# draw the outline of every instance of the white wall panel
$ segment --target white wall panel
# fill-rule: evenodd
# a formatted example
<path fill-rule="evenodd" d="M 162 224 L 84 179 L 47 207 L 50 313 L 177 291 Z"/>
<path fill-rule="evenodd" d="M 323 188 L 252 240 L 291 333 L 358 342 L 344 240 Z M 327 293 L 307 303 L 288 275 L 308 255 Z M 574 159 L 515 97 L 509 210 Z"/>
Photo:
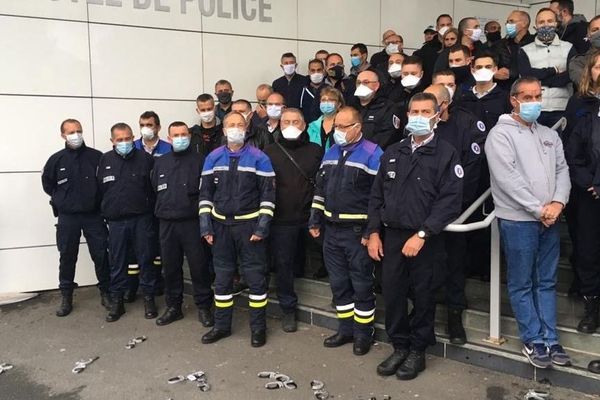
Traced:
<path fill-rule="evenodd" d="M 487 20 L 498 20 L 502 26 L 503 25 L 511 11 L 518 9 L 529 10 L 526 8 L 519 7 L 516 5 L 508 4 L 506 5 L 483 2 L 476 2 L 469 0 L 454 0 L 455 6 L 455 25 L 458 26 L 458 23 L 461 18 L 469 16 L 473 16 L 479 18 L 481 23 L 482 30 Z"/>
<path fill-rule="evenodd" d="M 68 98 L 17 96 L 0 96 L 0 121 L 5 135 L 16 134 L 28 143 L 33 143 L 34 145 L 8 147 L 8 142 L 4 142 L 4 150 L 0 159 L 0 172 L 11 171 L 41 171 L 49 156 L 64 147 L 64 141 L 60 136 L 60 123 L 67 118 L 75 118 L 81 122 L 84 130 L 84 136 L 89 144 L 93 145 L 92 113 L 91 102 L 90 98 Z M 26 192 L 22 194 L 26 196 Z"/>
<path fill-rule="evenodd" d="M 195 99 L 195 94 L 202 90 L 202 42 L 200 33 L 174 31 L 101 25 L 91 25 L 90 27 L 93 96 L 110 97 L 164 99 Z"/>
<path fill-rule="evenodd" d="M 6 93 L 46 94 L 90 96 L 90 88 L 87 24 L 83 23 L 0 16 L 0 47 L 2 54 L 2 60 L 0 68 L 0 93 Z"/>
<path fill-rule="evenodd" d="M 19 15 L 25 16 L 55 18 L 70 20 L 79 20 L 83 21 L 87 19 L 86 1 L 74 2 L 70 0 L 57 0 L 51 1 L 41 0 L 2 0 L 0 3 L 0 14 Z"/>

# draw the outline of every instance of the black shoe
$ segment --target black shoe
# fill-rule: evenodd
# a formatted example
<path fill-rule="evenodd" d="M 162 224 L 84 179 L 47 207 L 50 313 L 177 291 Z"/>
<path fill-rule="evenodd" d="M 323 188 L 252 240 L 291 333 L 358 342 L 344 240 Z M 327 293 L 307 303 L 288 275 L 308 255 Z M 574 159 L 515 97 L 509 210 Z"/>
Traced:
<path fill-rule="evenodd" d="M 156 319 L 156 325 L 162 326 L 167 325 L 178 320 L 183 319 L 183 315 L 180 306 L 176 307 L 167 307 L 162 316 Z"/>
<path fill-rule="evenodd" d="M 448 323 L 447 328 L 450 339 L 450 343 L 454 344 L 461 345 L 465 344 L 467 340 L 466 337 L 466 333 L 462 321 L 462 310 L 458 309 L 454 309 L 448 308 Z"/>
<path fill-rule="evenodd" d="M 144 296 L 144 307 L 145 311 L 144 315 L 146 319 L 153 319 L 157 317 L 158 315 L 157 308 L 155 303 L 154 296 Z"/>
<path fill-rule="evenodd" d="M 327 347 L 332 348 L 339 347 L 345 344 L 353 342 L 353 336 L 344 336 L 338 333 L 335 334 L 329 337 L 324 340 L 324 346 Z"/>
<path fill-rule="evenodd" d="M 372 342 L 372 338 L 368 337 L 366 338 L 355 338 L 353 344 L 353 354 L 357 356 L 359 356 L 366 355 L 370 350 Z"/>
<path fill-rule="evenodd" d="M 596 296 L 584 296 L 584 300 L 585 312 L 584 318 L 580 321 L 578 325 L 577 330 L 583 333 L 594 333 L 598 327 L 599 321 L 600 297 Z"/>
<path fill-rule="evenodd" d="M 325 267 L 323 266 L 321 266 L 313 275 L 313 279 L 322 279 L 327 277 L 328 275 L 328 273 Z"/>
<path fill-rule="evenodd" d="M 396 372 L 396 377 L 401 380 L 411 380 L 417 377 L 419 373 L 425 369 L 425 352 L 421 352 L 413 350 L 411 350 L 405 360 L 401 365 Z"/>
<path fill-rule="evenodd" d="M 136 301 L 137 297 L 137 293 L 136 291 L 128 290 L 124 293 L 123 297 L 123 301 L 126 303 L 132 303 Z"/>
<path fill-rule="evenodd" d="M 287 333 L 297 332 L 297 325 L 295 312 L 291 312 L 293 313 L 284 313 L 282 319 L 281 324 L 282 322 L 282 330 Z"/>
<path fill-rule="evenodd" d="M 594 360 L 589 363 L 588 368 L 589 371 L 596 374 L 600 374 L 600 360 Z"/>
<path fill-rule="evenodd" d="M 406 359 L 408 357 L 409 351 L 408 349 L 395 349 L 393 353 L 385 360 L 377 366 L 377 373 L 381 376 L 390 376 L 396 373 L 398 369 Z"/>
<path fill-rule="evenodd" d="M 114 322 L 120 319 L 120 318 L 125 312 L 124 304 L 122 295 L 112 296 L 111 306 L 108 314 L 106 317 L 106 322 Z"/>
<path fill-rule="evenodd" d="M 101 304 L 108 312 L 110 309 L 111 301 L 110 294 L 107 292 L 101 292 Z"/>
<path fill-rule="evenodd" d="M 67 294 L 63 293 L 61 303 L 59 307 L 56 312 L 56 316 L 61 317 L 62 317 L 66 316 L 70 314 L 73 308 L 73 304 L 72 303 L 73 297 L 72 293 Z"/>
<path fill-rule="evenodd" d="M 209 344 L 214 343 L 222 339 L 230 336 L 232 332 L 228 331 L 220 330 L 216 328 L 213 328 L 213 329 L 204 335 L 202 336 L 201 341 L 203 344 Z"/>
<path fill-rule="evenodd" d="M 265 345 L 266 343 L 266 332 L 265 330 L 262 330 L 258 331 L 253 331 L 251 334 L 251 346 L 254 347 L 261 347 Z"/>
<path fill-rule="evenodd" d="M 204 327 L 213 327 L 214 325 L 214 317 L 211 309 L 209 308 L 199 308 L 198 311 L 198 319 Z"/>

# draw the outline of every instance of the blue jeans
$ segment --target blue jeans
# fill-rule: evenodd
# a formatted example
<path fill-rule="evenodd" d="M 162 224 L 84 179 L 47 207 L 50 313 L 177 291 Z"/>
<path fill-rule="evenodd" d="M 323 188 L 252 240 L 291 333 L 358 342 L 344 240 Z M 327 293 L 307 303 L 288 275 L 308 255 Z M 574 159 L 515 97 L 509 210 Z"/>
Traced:
<path fill-rule="evenodd" d="M 556 287 L 557 272 L 560 248 L 560 239 L 558 223 L 546 229 L 540 222 L 526 221 L 522 222 L 505 220 L 500 219 L 499 224 L 507 266 L 507 273 L 508 291 L 512 308 L 518 323 L 521 342 L 526 343 L 537 343 L 551 346 L 558 343 L 558 334 L 556 328 Z"/>

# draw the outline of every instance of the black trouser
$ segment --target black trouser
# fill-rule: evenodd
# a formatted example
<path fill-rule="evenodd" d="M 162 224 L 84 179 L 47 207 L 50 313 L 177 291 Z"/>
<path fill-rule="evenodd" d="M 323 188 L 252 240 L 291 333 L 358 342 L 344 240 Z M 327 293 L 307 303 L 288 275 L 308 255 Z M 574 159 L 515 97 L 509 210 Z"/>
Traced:
<path fill-rule="evenodd" d="M 299 247 L 304 250 L 304 241 L 306 237 L 307 225 L 272 225 L 270 236 L 270 250 L 272 265 L 276 272 L 277 294 L 281 309 L 285 313 L 292 313 L 296 310 L 298 298 L 294 290 L 294 280 L 297 269 L 297 255 L 299 251 Z"/>
<path fill-rule="evenodd" d="M 579 208 L 578 205 L 578 198 L 581 196 L 589 196 L 589 193 L 583 191 L 577 187 L 573 186 L 570 193 L 569 200 L 565 207 L 564 212 L 572 247 L 570 258 L 571 267 L 573 272 L 573 281 L 569 292 L 578 292 L 581 284 L 581 279 L 579 276 L 579 269 L 577 266 L 579 258 L 578 253 L 578 245 L 579 241 L 577 237 L 578 230 L 577 225 L 579 216 L 578 213 Z"/>
<path fill-rule="evenodd" d="M 139 285 L 139 280 L 140 268 L 132 248 L 128 253 L 128 290 L 132 293 L 137 293 Z M 154 252 L 156 255 L 152 263 L 153 266 L 156 267 L 156 277 L 157 281 L 156 286 L 156 290 L 160 290 L 164 288 L 164 280 L 161 272 L 162 270 L 162 262 L 159 242 L 158 237 L 156 237 L 154 246 L 156 246 Z M 155 217 L 153 220 L 153 228 L 154 232 L 159 232 L 159 221 Z"/>
<path fill-rule="evenodd" d="M 215 274 L 214 284 L 215 290 L 215 328 L 222 330 L 231 330 L 233 307 L 233 299 L 232 290 L 234 273 L 236 273 L 238 258 L 240 262 L 240 269 L 249 287 L 250 324 L 252 331 L 266 330 L 266 316 L 267 294 L 266 276 L 267 268 L 266 245 L 265 240 L 251 242 L 250 239 L 253 234 L 256 222 L 250 221 L 229 225 L 213 220 L 214 237 L 213 248 L 213 262 Z"/>
<path fill-rule="evenodd" d="M 324 232 L 324 260 L 329 276 L 330 283 L 339 322 L 338 333 L 345 336 L 364 337 L 371 337 L 373 333 L 373 324 L 375 317 L 374 270 L 373 263 L 368 254 L 367 248 L 361 244 L 363 225 L 348 225 L 328 223 Z"/>
<path fill-rule="evenodd" d="M 145 296 L 153 296 L 155 292 L 157 269 L 152 265 L 156 251 L 155 243 L 156 239 L 152 214 L 143 214 L 122 219 L 108 221 L 109 233 L 109 253 L 111 261 L 111 277 L 110 290 L 111 294 L 120 295 L 129 289 L 128 280 L 128 251 L 133 248 L 140 270 L 140 285 Z"/>
<path fill-rule="evenodd" d="M 445 261 L 444 242 L 442 235 L 436 235 L 428 238 L 417 256 L 409 258 L 402 255 L 402 250 L 405 243 L 416 232 L 410 231 L 386 228 L 384 234 L 383 250 L 384 254 L 382 265 L 382 285 L 385 304 L 385 318 L 386 330 L 391 342 L 396 349 L 406 349 L 410 348 L 417 351 L 424 351 L 428 346 L 436 343 L 434 331 L 435 307 L 435 292 L 444 279 L 444 274 L 440 270 Z M 412 310 L 410 318 L 408 312 L 408 298 L 409 290 L 414 297 Z"/>
<path fill-rule="evenodd" d="M 207 257 L 201 244 L 202 240 L 198 220 L 196 218 L 185 220 L 160 220 L 159 224 L 160 230 L 160 242 L 162 258 L 162 263 L 165 282 L 166 306 L 180 308 L 183 301 L 183 269 L 184 253 L 187 260 L 192 281 L 194 302 L 198 308 L 210 308 L 212 303 L 213 295 Z"/>
<path fill-rule="evenodd" d="M 576 212 L 577 216 L 576 229 L 577 247 L 577 264 L 576 266 L 580 280 L 580 291 L 583 296 L 600 296 L 600 200 L 595 200 L 590 193 L 584 191 L 578 188 L 578 202 Z"/>
<path fill-rule="evenodd" d="M 60 213 L 58 217 L 58 222 L 56 226 L 56 235 L 57 247 L 60 254 L 59 269 L 59 289 L 66 294 L 71 294 L 77 285 L 74 281 L 80 241 L 82 231 L 86 240 L 89 252 L 95 267 L 95 271 L 99 289 L 103 292 L 108 292 L 110 280 L 109 260 L 107 251 L 108 243 L 108 233 L 106 225 L 102 217 L 97 213 L 65 214 Z"/>
<path fill-rule="evenodd" d="M 465 265 L 467 250 L 467 245 L 465 233 L 445 232 L 445 247 L 447 255 L 446 261 L 446 277 L 445 281 L 446 297 L 447 306 L 452 309 L 463 310 L 467 308 L 467 302 L 465 294 Z"/>

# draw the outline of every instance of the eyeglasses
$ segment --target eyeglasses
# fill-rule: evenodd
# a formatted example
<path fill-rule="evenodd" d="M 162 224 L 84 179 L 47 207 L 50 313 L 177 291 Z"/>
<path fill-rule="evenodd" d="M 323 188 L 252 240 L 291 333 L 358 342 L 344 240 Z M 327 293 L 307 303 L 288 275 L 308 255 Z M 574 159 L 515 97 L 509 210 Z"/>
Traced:
<path fill-rule="evenodd" d="M 344 130 L 353 127 L 353 126 L 358 124 L 358 122 L 356 122 L 346 125 L 340 125 L 334 124 L 333 127 L 335 129 L 339 129 Z"/>
<path fill-rule="evenodd" d="M 378 81 L 376 80 L 361 80 L 363 81 L 357 80 L 356 83 L 357 87 L 358 86 L 362 84 L 363 85 L 368 85 L 374 83 L 378 83 Z"/>

